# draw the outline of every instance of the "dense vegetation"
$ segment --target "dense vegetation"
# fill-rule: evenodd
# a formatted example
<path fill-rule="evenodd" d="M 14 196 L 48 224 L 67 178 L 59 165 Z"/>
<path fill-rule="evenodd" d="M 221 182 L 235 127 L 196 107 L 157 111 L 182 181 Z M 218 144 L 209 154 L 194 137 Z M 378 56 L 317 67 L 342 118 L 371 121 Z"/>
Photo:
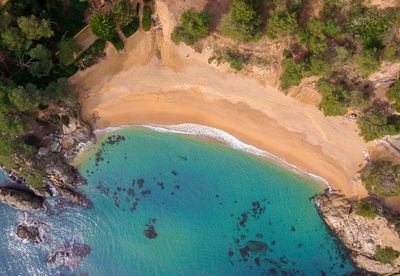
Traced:
<path fill-rule="evenodd" d="M 190 10 L 188 10 L 181 14 L 181 26 L 175 28 L 171 35 L 171 39 L 175 42 L 183 42 L 188 45 L 192 45 L 201 39 L 209 35 L 210 29 L 209 24 L 212 19 L 212 15 L 207 12 L 197 12 Z"/>
<path fill-rule="evenodd" d="M 376 248 L 374 258 L 379 262 L 386 264 L 393 264 L 394 260 L 396 260 L 400 255 L 400 253 L 394 250 L 390 247 L 386 247 L 382 248 L 382 247 L 378 245 Z"/>
<path fill-rule="evenodd" d="M 152 19 L 151 21 L 151 16 L 152 12 L 151 7 L 148 6 L 144 6 L 143 10 L 142 25 L 142 29 L 145 31 L 149 31 L 151 27 Z"/>
<path fill-rule="evenodd" d="M 0 55 L 1 59 L 0 66 L 0 164 L 7 169 L 19 168 L 19 174 L 27 180 L 31 186 L 40 187 L 46 177 L 45 173 L 30 166 L 25 160 L 37 152 L 40 142 L 35 136 L 35 132 L 47 123 L 42 120 L 38 120 L 37 115 L 39 110 L 45 111 L 51 102 L 69 107 L 73 107 L 77 101 L 77 94 L 73 86 L 68 82 L 67 78 L 78 70 L 74 64 L 70 65 L 73 61 L 74 54 L 81 50 L 72 36 L 83 27 L 82 20 L 87 4 L 76 0 L 71 0 L 70 5 L 60 9 L 64 5 L 59 1 L 30 1 L 10 0 L 0 8 Z"/>
<path fill-rule="evenodd" d="M 379 160 L 381 161 L 372 161 L 361 170 L 361 179 L 364 185 L 368 191 L 377 193 L 384 196 L 395 196 L 400 195 L 400 165 L 394 165 L 389 161 Z"/>
<path fill-rule="evenodd" d="M 359 202 L 357 206 L 356 213 L 357 214 L 361 216 L 373 219 L 378 215 L 378 211 L 376 207 L 365 200 L 363 200 Z"/>

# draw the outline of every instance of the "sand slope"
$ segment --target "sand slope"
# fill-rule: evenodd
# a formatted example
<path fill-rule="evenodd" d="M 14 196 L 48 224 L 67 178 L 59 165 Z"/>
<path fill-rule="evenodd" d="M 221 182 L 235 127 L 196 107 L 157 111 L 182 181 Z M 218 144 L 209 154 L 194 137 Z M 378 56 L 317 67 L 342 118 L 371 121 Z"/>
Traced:
<path fill-rule="evenodd" d="M 83 116 L 97 128 L 127 124 L 165 124 L 196 123 L 221 129 L 235 136 L 244 142 L 270 152 L 305 170 L 323 177 L 333 186 L 350 196 L 367 194 L 362 186 L 351 178 L 359 168 L 365 158 L 362 152 L 368 147 L 359 136 L 354 122 L 343 118 L 326 117 L 313 105 L 305 104 L 285 95 L 275 88 L 264 85 L 259 81 L 247 78 L 224 67 L 216 67 L 207 63 L 209 53 L 205 49 L 202 54 L 195 53 L 192 49 L 183 45 L 178 47 L 164 40 L 160 31 L 145 33 L 140 31 L 125 41 L 125 50 L 119 53 L 108 46 L 107 57 L 102 62 L 74 76 L 72 80 L 80 90 L 83 109 Z M 99 117 L 94 123 L 93 114 Z"/>

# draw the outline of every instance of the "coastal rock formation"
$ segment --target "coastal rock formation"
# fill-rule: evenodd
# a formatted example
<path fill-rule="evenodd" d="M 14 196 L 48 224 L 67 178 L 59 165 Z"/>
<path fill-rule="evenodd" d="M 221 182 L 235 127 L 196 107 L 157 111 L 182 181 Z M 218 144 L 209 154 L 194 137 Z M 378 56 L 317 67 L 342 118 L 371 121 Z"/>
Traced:
<path fill-rule="evenodd" d="M 153 239 L 157 238 L 158 235 L 155 230 L 154 226 L 150 225 L 149 224 L 148 229 L 144 230 L 144 232 L 145 236 L 149 239 Z"/>
<path fill-rule="evenodd" d="M 13 188 L 7 187 L 0 187 L 0 202 L 7 204 L 12 207 L 16 209 L 25 210 L 36 210 L 42 208 L 43 204 L 43 200 L 39 197 L 29 192 Z"/>
<path fill-rule="evenodd" d="M 66 187 L 62 187 L 56 186 L 55 189 L 58 193 L 66 197 L 72 201 L 75 204 L 79 206 L 89 207 L 89 208 L 93 207 L 91 202 L 81 194 L 78 192 L 70 188 Z"/>
<path fill-rule="evenodd" d="M 16 233 L 19 238 L 28 240 L 32 242 L 38 243 L 42 242 L 41 237 L 40 239 L 39 229 L 36 227 L 32 226 L 18 225 L 17 228 Z"/>
<path fill-rule="evenodd" d="M 56 248 L 46 255 L 46 262 L 54 264 L 54 265 L 69 269 L 74 269 L 82 263 L 84 257 L 88 256 L 90 254 L 91 250 L 90 246 L 85 244 L 71 243 L 67 243 Z"/>
<path fill-rule="evenodd" d="M 400 258 L 394 261 L 393 265 L 380 263 L 374 260 L 375 251 L 377 246 L 386 247 L 390 247 L 397 251 L 400 251 L 400 238 L 397 232 L 390 226 L 385 218 L 378 216 L 374 219 L 367 218 L 357 215 L 350 201 L 341 195 L 333 194 L 331 195 L 320 195 L 317 200 L 321 216 L 329 227 L 333 230 L 346 247 L 352 251 L 351 257 L 358 267 L 370 272 L 380 274 L 386 274 L 391 275 L 396 273 L 400 273 Z"/>

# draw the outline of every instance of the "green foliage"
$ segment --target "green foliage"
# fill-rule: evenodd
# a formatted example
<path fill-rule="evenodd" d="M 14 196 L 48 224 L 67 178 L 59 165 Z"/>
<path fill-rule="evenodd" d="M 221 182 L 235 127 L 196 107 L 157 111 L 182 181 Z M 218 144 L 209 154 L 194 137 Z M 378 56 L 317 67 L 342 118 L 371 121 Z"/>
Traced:
<path fill-rule="evenodd" d="M 130 3 L 126 0 L 121 0 L 114 5 L 112 9 L 112 14 L 115 19 L 120 26 L 124 26 L 130 23 L 133 19 L 136 14 L 135 10 Z"/>
<path fill-rule="evenodd" d="M 380 68 L 381 64 L 381 63 L 377 54 L 376 51 L 372 50 L 365 50 L 358 56 L 357 61 L 357 63 L 362 72 L 367 76 L 376 71 Z"/>
<path fill-rule="evenodd" d="M 78 53 L 82 50 L 82 46 L 78 44 L 75 38 L 70 38 L 62 37 L 62 38 L 58 45 L 59 50 L 58 55 L 58 57 L 61 63 L 66 66 L 70 64 L 74 61 L 74 54 Z"/>
<path fill-rule="evenodd" d="M 139 28 L 140 24 L 140 21 L 139 16 L 134 16 L 131 22 L 121 28 L 121 30 L 125 37 L 127 37 L 127 38 L 134 34 Z"/>
<path fill-rule="evenodd" d="M 397 122 L 396 118 L 390 117 L 386 114 L 381 111 L 377 108 L 371 108 L 362 116 L 358 118 L 357 123 L 359 127 L 360 131 L 360 135 L 364 137 L 364 140 L 368 142 L 387 135 L 396 135 L 399 131 L 396 126 Z"/>
<path fill-rule="evenodd" d="M 9 116 L 3 113 L 0 113 L 0 131 L 8 133 L 14 135 L 19 135 L 24 134 L 27 130 L 29 126 L 33 126 L 34 124 L 32 120 L 28 117 L 23 116 L 15 114 L 9 117 Z"/>
<path fill-rule="evenodd" d="M 299 85 L 304 76 L 304 65 L 303 63 L 299 63 L 292 59 L 285 59 L 282 64 L 284 69 L 284 71 L 280 78 L 281 84 L 280 86 L 282 90 L 286 90 L 293 86 L 295 86 Z"/>
<path fill-rule="evenodd" d="M 17 107 L 17 109 L 23 112 L 31 112 L 35 111 L 38 107 L 39 103 L 37 100 L 38 95 L 38 91 L 35 85 L 28 83 L 25 87 L 19 86 L 11 90 L 11 93 L 8 94 L 9 99 L 12 104 Z"/>
<path fill-rule="evenodd" d="M 28 53 L 35 61 L 29 66 L 29 72 L 34 76 L 40 77 L 41 76 L 45 76 L 49 74 L 52 69 L 54 65 L 51 59 L 51 52 L 47 49 L 41 44 L 37 44 L 36 47 L 31 49 Z"/>
<path fill-rule="evenodd" d="M 378 211 L 376 207 L 369 203 L 368 201 L 364 200 L 359 202 L 356 209 L 356 213 L 357 215 L 372 219 L 373 219 L 378 215 Z"/>
<path fill-rule="evenodd" d="M 312 55 L 310 58 L 309 70 L 313 75 L 320 76 L 325 76 L 330 70 L 330 66 L 325 57 L 321 55 Z"/>
<path fill-rule="evenodd" d="M 48 20 L 44 19 L 39 20 L 35 15 L 32 15 L 28 17 L 19 17 L 17 20 L 18 25 L 20 29 L 28 40 L 38 40 L 42 38 L 43 37 L 47 38 L 51 37 L 54 33 Z"/>
<path fill-rule="evenodd" d="M 326 35 L 332 38 L 334 38 L 338 36 L 341 32 L 342 31 L 340 26 L 337 24 L 336 20 L 328 20 L 325 25 L 324 27 L 324 31 Z"/>
<path fill-rule="evenodd" d="M 6 86 L 0 85 L 0 112 L 10 112 L 14 110 L 15 108 L 15 106 L 10 102 L 9 98 L 9 94 L 12 90 L 12 88 L 8 86 Z"/>
<path fill-rule="evenodd" d="M 385 33 L 388 29 L 394 22 L 394 16 L 393 12 L 389 9 L 382 10 L 375 7 L 356 6 L 351 9 L 348 14 L 347 30 L 355 36 L 359 36 L 363 42 L 364 49 L 379 49 L 383 48 L 380 36 Z"/>
<path fill-rule="evenodd" d="M 291 52 L 287 49 L 284 49 L 283 52 L 283 56 L 286 58 L 292 58 L 293 57 Z"/>
<path fill-rule="evenodd" d="M 266 35 L 271 39 L 273 39 L 280 35 L 284 33 L 295 34 L 298 29 L 297 16 L 295 13 L 291 13 L 281 8 L 277 8 L 276 10 L 270 11 L 270 15 L 266 29 Z"/>
<path fill-rule="evenodd" d="M 116 34 L 117 36 L 116 28 L 115 24 L 112 18 L 112 17 L 105 15 L 106 14 L 94 13 L 90 21 L 90 27 L 93 33 L 94 34 L 99 37 L 104 39 L 110 41 L 115 38 Z"/>
<path fill-rule="evenodd" d="M 10 27 L 1 34 L 2 42 L 10 51 L 15 52 L 19 52 L 23 49 L 25 49 L 29 47 L 31 43 L 26 41 L 23 36 L 21 31 L 18 28 L 14 27 Z"/>
<path fill-rule="evenodd" d="M 393 106 L 397 112 L 400 112 L 400 77 L 395 83 L 386 93 L 386 95 L 389 100 L 389 101 L 394 102 Z"/>
<path fill-rule="evenodd" d="M 400 253 L 394 250 L 390 247 L 388 247 L 382 248 L 382 247 L 378 245 L 375 250 L 375 252 L 374 256 L 375 260 L 381 263 L 386 264 L 393 264 L 394 260 L 396 260 L 400 255 Z"/>
<path fill-rule="evenodd" d="M 197 12 L 190 10 L 186 10 L 181 16 L 181 26 L 175 28 L 171 35 L 171 39 L 175 42 L 179 42 L 181 41 L 188 45 L 192 45 L 199 40 L 209 35 L 210 29 L 209 25 L 212 20 L 212 15 L 206 11 L 202 12 Z"/>
<path fill-rule="evenodd" d="M 152 11 L 150 7 L 148 6 L 144 6 L 143 10 L 142 25 L 142 29 L 147 32 L 148 31 L 150 30 L 152 22 L 151 17 Z"/>
<path fill-rule="evenodd" d="M 350 99 L 349 106 L 353 108 L 360 111 L 363 111 L 369 108 L 369 94 L 363 92 L 359 90 L 352 90 L 350 94 Z"/>
<path fill-rule="evenodd" d="M 78 101 L 78 94 L 75 89 L 74 85 L 69 82 L 66 78 L 60 78 L 55 82 L 51 82 L 48 86 L 45 91 L 45 95 L 49 95 L 48 101 L 52 100 L 65 103 L 66 105 L 71 106 L 75 105 Z"/>
<path fill-rule="evenodd" d="M 323 30 L 324 30 L 325 26 L 324 22 L 315 18 L 308 21 L 307 22 L 307 28 L 309 33 L 313 36 L 319 35 Z"/>
<path fill-rule="evenodd" d="M 124 44 L 122 40 L 119 36 L 118 33 L 114 38 L 110 40 L 110 41 L 114 47 L 117 51 L 120 51 L 124 49 Z"/>
<path fill-rule="evenodd" d="M 400 45 L 397 44 L 393 42 L 389 43 L 391 44 L 386 45 L 383 56 L 383 59 L 387 60 L 393 63 L 396 62 L 398 62 L 400 58 Z"/>
<path fill-rule="evenodd" d="M 219 27 L 221 31 L 224 35 L 240 42 L 251 42 L 258 41 L 261 35 L 260 30 L 262 19 L 258 11 L 255 7 L 244 0 L 233 0 L 230 5 L 230 12 L 222 18 L 221 23 Z"/>
<path fill-rule="evenodd" d="M 324 78 L 321 78 L 317 84 L 317 88 L 321 94 L 322 98 L 320 103 L 318 107 L 323 110 L 325 116 L 344 116 L 347 112 L 348 99 L 347 90 L 345 90 L 343 86 L 339 84 L 335 84 Z"/>
<path fill-rule="evenodd" d="M 333 18 L 334 18 L 342 11 L 345 2 L 342 0 L 323 0 L 323 2 L 322 13 L 324 17 Z"/>
<path fill-rule="evenodd" d="M 311 37 L 309 43 L 309 50 L 314 54 L 318 54 L 322 53 L 326 51 L 328 47 L 326 37 L 324 34 L 320 33 L 320 34 Z"/>

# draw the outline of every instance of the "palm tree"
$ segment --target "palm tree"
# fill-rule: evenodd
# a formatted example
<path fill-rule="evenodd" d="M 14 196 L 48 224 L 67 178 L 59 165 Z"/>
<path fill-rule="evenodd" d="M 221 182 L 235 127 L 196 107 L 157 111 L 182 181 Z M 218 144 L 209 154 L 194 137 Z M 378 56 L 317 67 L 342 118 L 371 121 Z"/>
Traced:
<path fill-rule="evenodd" d="M 110 41 L 111 40 L 116 36 L 116 27 L 112 17 L 105 15 L 106 14 L 94 13 L 90 21 L 90 26 L 92 33 L 101 38 L 103 38 Z"/>

